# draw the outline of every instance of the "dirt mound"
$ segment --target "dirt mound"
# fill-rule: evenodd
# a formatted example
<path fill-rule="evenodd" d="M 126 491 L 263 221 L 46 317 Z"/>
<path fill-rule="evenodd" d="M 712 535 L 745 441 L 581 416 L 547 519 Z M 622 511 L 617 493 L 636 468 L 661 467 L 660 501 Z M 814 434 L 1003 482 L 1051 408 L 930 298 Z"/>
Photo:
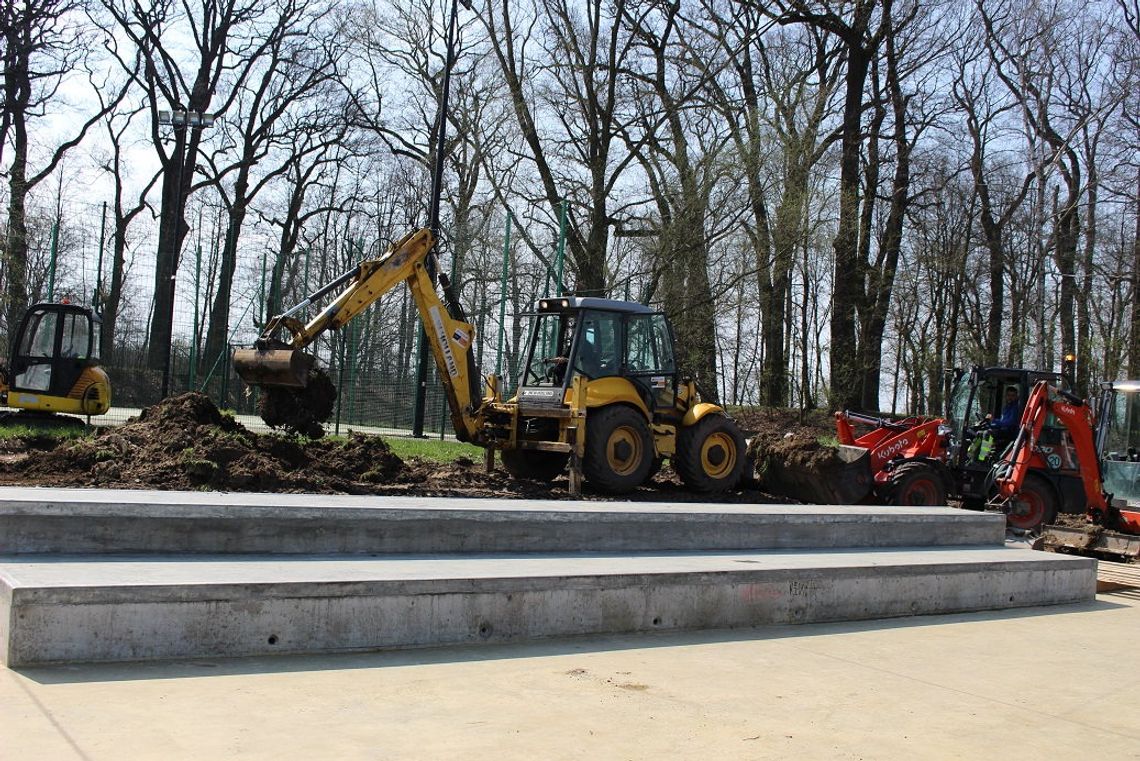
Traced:
<path fill-rule="evenodd" d="M 782 437 L 786 432 L 812 434 L 819 436 L 835 436 L 835 421 L 833 415 L 823 410 L 802 411 L 783 408 L 749 408 L 733 411 L 732 415 L 748 439 L 757 436 L 766 436 L 770 438 Z"/>
<path fill-rule="evenodd" d="M 757 486 L 764 491 L 805 502 L 823 504 L 848 504 L 857 503 L 867 496 L 871 488 L 871 473 L 866 451 L 853 448 L 842 448 L 821 440 L 819 436 L 812 433 L 798 432 L 776 437 L 763 434 L 753 436 L 749 448 L 749 454 L 755 464 Z"/>
<path fill-rule="evenodd" d="M 343 442 L 320 441 L 304 442 L 276 435 L 257 435 L 221 411 L 203 394 L 190 393 L 168 399 L 144 410 L 141 415 L 118 428 L 104 430 L 91 438 L 61 442 L 55 449 L 29 458 L 19 467 L 29 477 L 56 477 L 59 484 L 110 487 L 119 486 L 176 489 L 209 488 L 223 490 L 350 492 L 368 491 L 364 484 L 396 482 L 406 476 L 404 464 L 382 439 L 353 434 Z"/>

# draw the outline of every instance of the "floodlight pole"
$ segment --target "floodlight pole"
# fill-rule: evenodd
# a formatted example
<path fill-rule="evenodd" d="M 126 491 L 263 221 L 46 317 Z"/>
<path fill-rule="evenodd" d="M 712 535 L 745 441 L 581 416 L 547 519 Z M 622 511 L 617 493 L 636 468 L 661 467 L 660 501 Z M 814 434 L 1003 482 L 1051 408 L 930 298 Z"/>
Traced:
<path fill-rule="evenodd" d="M 452 0 L 447 35 L 447 46 L 436 129 L 434 162 L 429 211 L 429 226 L 438 252 L 440 236 L 440 212 L 445 155 L 450 78 L 456 55 L 457 20 L 459 0 Z M 421 322 L 419 333 L 415 397 L 413 413 L 412 433 L 414 437 L 424 437 L 428 351 L 426 328 Z M 438 258 L 434 252 L 426 259 L 425 268 L 433 286 L 436 281 L 436 263 Z M 462 0 L 464 7 L 471 10 L 470 0 Z"/>

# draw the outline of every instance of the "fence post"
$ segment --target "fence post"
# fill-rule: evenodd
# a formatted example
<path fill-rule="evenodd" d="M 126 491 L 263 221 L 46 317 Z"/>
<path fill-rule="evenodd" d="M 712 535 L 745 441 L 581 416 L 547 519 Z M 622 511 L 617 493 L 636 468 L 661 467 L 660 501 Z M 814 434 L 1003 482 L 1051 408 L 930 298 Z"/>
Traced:
<path fill-rule="evenodd" d="M 345 371 L 347 338 L 343 336 L 339 342 L 340 346 L 340 366 L 338 376 L 338 382 L 335 421 L 334 434 L 339 436 L 340 432 L 341 415 L 343 402 L 344 379 Z"/>
<path fill-rule="evenodd" d="M 100 238 L 97 265 L 96 281 L 95 290 L 92 299 L 92 307 L 96 313 L 100 312 L 100 303 L 102 284 L 102 271 L 105 247 L 106 221 L 106 216 L 107 206 L 105 201 L 102 205 Z"/>
<path fill-rule="evenodd" d="M 47 301 L 51 302 L 55 300 L 54 295 L 58 250 L 58 237 L 60 222 L 58 215 L 51 228 L 50 254 L 48 274 Z"/>
<path fill-rule="evenodd" d="M 555 268 L 556 286 L 557 290 L 554 295 L 559 296 L 564 295 L 563 279 L 563 275 L 568 208 L 568 201 L 563 199 L 560 206 L 560 215 L 559 238 L 557 247 Z"/>
<path fill-rule="evenodd" d="M 188 377 L 188 390 L 193 390 L 197 380 L 198 338 L 200 327 L 200 285 L 202 245 L 201 236 L 202 224 L 201 219 L 202 213 L 200 208 L 198 230 L 198 240 L 195 253 L 195 277 L 194 300 L 194 312 L 193 329 L 190 342 L 190 351 Z"/>
<path fill-rule="evenodd" d="M 505 312 L 507 296 L 507 286 L 509 263 L 510 239 L 511 233 L 512 213 L 508 210 L 504 241 L 501 282 L 499 320 L 499 332 L 497 348 L 497 358 L 495 375 L 500 378 L 502 374 L 503 347 L 505 332 Z"/>
<path fill-rule="evenodd" d="M 229 359 L 232 352 L 232 345 L 227 341 L 222 359 L 222 371 L 220 389 L 219 402 L 218 406 L 223 409 L 227 408 L 228 397 L 229 373 Z"/>
<path fill-rule="evenodd" d="M 348 347 L 349 377 L 350 390 L 349 407 L 347 420 L 350 426 L 356 418 L 357 386 L 357 364 L 356 360 L 358 349 L 358 336 L 357 321 L 355 320 L 349 324 Z"/>

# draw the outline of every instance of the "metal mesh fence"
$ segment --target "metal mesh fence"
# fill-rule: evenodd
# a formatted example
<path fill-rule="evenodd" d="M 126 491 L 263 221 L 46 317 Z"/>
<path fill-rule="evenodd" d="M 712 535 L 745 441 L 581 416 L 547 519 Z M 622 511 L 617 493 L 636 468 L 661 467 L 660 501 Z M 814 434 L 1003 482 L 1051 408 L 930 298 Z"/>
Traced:
<path fill-rule="evenodd" d="M 243 229 L 222 348 L 209 353 L 207 336 L 217 289 L 226 222 L 217 210 L 204 207 L 187 211 L 192 228 L 184 244 L 176 280 L 169 386 L 171 394 L 194 390 L 207 394 L 220 408 L 255 416 L 259 392 L 246 386 L 232 368 L 232 350 L 250 346 L 265 322 L 275 254 L 272 232 L 256 222 Z M 337 387 L 337 402 L 329 432 L 377 429 L 391 434 L 412 429 L 419 320 L 408 293 L 402 287 L 379 301 L 341 331 L 324 335 L 310 348 Z M 30 302 L 66 299 L 107 310 L 115 266 L 112 213 L 101 203 L 30 208 Z M 155 283 L 154 270 L 157 222 L 140 216 L 131 223 L 119 264 L 121 289 L 111 343 L 102 362 L 113 383 L 113 408 L 97 422 L 117 425 L 160 400 L 163 372 L 147 355 Z M 521 265 L 511 252 L 509 285 L 504 289 L 499 276 L 502 254 L 489 246 L 469 254 L 467 269 L 458 273 L 479 339 L 476 352 L 485 373 L 499 369 L 508 379 L 515 375 L 515 356 L 526 335 L 511 316 L 526 309 L 549 278 L 540 267 Z M 392 237 L 372 227 L 366 234 L 346 224 L 339 234 L 310 242 L 285 263 L 278 306 L 293 304 L 364 257 L 377 256 Z M 440 435 L 451 432 L 444 395 L 432 362 L 428 362 L 424 432 Z"/>

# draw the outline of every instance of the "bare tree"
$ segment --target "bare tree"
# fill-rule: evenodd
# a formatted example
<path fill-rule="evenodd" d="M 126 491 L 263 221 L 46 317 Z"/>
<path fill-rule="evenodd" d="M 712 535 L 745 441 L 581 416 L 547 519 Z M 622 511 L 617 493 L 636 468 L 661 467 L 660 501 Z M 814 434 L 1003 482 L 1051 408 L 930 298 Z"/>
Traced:
<path fill-rule="evenodd" d="M 127 184 L 129 174 L 124 159 L 126 135 L 134 118 L 143 111 L 139 109 L 125 115 L 125 118 L 110 118 L 104 123 L 111 152 L 101 167 L 112 178 L 113 190 L 111 225 L 111 278 L 104 293 L 99 294 L 99 303 L 95 305 L 101 311 L 102 325 L 100 340 L 100 355 L 103 361 L 109 364 L 115 362 L 116 333 L 124 291 L 130 226 L 137 216 L 149 208 L 146 199 L 159 177 L 158 173 L 153 174 L 140 191 L 134 194 L 128 193 Z"/>
<path fill-rule="evenodd" d="M 275 180 L 295 167 L 289 150 L 296 148 L 295 132 L 341 134 L 346 117 L 340 85 L 345 47 L 336 37 L 339 24 L 330 24 L 332 7 L 319 0 L 285 0 L 260 20 L 265 39 L 242 64 L 241 75 L 233 86 L 227 120 L 213 151 L 205 158 L 207 178 L 220 197 L 228 215 L 227 233 L 222 252 L 220 271 L 211 308 L 204 356 L 211 361 L 226 349 L 230 320 L 231 296 L 241 240 L 242 229 L 252 204 L 261 192 Z M 270 287 L 270 294 L 278 293 L 276 281 Z M 297 124 L 296 117 L 308 119 L 306 124 Z"/>
<path fill-rule="evenodd" d="M 195 185 L 203 122 L 194 123 L 194 115 L 210 116 L 227 112 L 275 38 L 269 0 L 152 0 L 143 3 L 130 0 L 102 0 L 103 6 L 120 32 L 128 39 L 144 64 L 135 79 L 143 91 L 151 115 L 151 135 L 162 170 L 161 208 L 148 348 L 148 366 L 160 370 L 165 367 L 172 326 L 174 279 L 180 259 L 182 245 L 189 228 L 185 219 L 185 207 Z M 163 143 L 159 111 L 182 112 L 188 117 L 174 128 L 175 145 L 170 149 Z"/>
<path fill-rule="evenodd" d="M 567 245 L 579 292 L 605 294 L 608 284 L 607 258 L 611 226 L 623 223 L 616 218 L 613 198 L 620 180 L 635 158 L 622 141 L 623 116 L 619 81 L 628 65 L 632 41 L 626 10 L 633 5 L 625 0 L 608 1 L 534 0 L 521 4 L 515 0 L 489 0 L 479 16 L 508 89 L 512 107 L 525 149 L 517 154 L 532 163 L 540 183 L 540 197 L 553 221 L 564 198 L 572 201 Z"/>
<path fill-rule="evenodd" d="M 9 328 L 16 326 L 27 305 L 27 274 L 28 262 L 27 199 L 32 190 L 56 170 L 64 156 L 84 139 L 89 129 L 120 103 L 127 89 L 115 87 L 97 75 L 92 51 L 97 49 L 101 32 L 88 26 L 80 0 L 29 0 L 25 2 L 6 2 L 0 5 L 0 37 L 3 41 L 3 90 L 0 96 L 0 166 L 6 161 L 9 193 L 7 234 L 1 254 L 4 267 L 6 306 L 4 313 Z M 81 112 L 78 128 L 65 128 L 43 158 L 33 155 L 32 135 L 36 124 L 47 124 L 47 117 L 65 114 L 68 100 L 62 95 L 65 83 L 76 81 L 85 74 L 93 106 Z M 51 133 L 45 128 L 39 135 Z"/>

